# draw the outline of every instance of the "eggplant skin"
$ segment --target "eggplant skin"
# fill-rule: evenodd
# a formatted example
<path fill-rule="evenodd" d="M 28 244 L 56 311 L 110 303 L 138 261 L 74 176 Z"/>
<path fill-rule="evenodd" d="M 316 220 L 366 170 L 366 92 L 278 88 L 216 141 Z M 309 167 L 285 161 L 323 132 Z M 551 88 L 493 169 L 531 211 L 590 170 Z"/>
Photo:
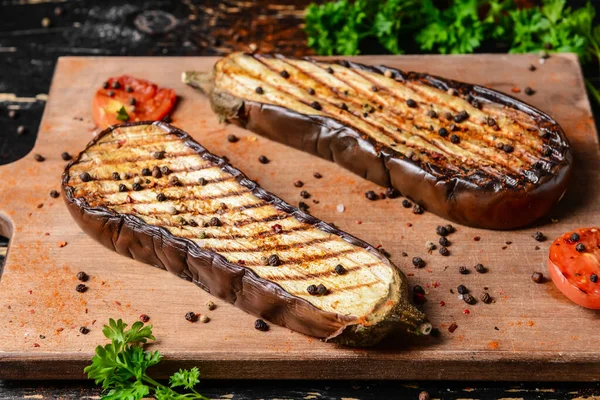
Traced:
<path fill-rule="evenodd" d="M 198 89 L 208 96 L 212 107 L 222 120 L 235 124 L 268 138 L 333 162 L 381 186 L 392 187 L 427 210 L 449 220 L 468 226 L 487 229 L 504 230 L 520 228 L 531 224 L 547 214 L 566 192 L 572 169 L 572 153 L 567 137 L 557 122 L 542 112 L 514 98 L 487 88 L 420 73 L 406 72 L 383 66 L 368 66 L 343 60 L 327 63 L 306 59 L 324 68 L 328 65 L 347 68 L 382 75 L 388 70 L 401 81 L 414 83 L 445 92 L 452 89 L 461 97 L 496 106 L 530 117 L 540 131 L 547 133 L 544 143 L 556 156 L 547 170 L 535 177 L 534 183 L 521 176 L 517 185 L 511 185 L 502 180 L 492 179 L 479 171 L 471 171 L 484 176 L 484 185 L 465 176 L 449 176 L 433 165 L 414 160 L 377 141 L 358 129 L 328 116 L 302 113 L 286 107 L 238 97 L 220 87 L 215 81 L 215 75 L 225 73 L 217 68 L 226 58 L 218 62 L 213 73 L 184 72 L 183 81 Z M 260 60 L 272 58 L 290 60 L 280 55 L 245 55 Z M 240 57 L 239 52 L 228 57 Z"/>
<path fill-rule="evenodd" d="M 67 165 L 62 178 L 63 197 L 71 215 L 84 232 L 106 247 L 120 254 L 168 271 L 199 286 L 206 291 L 249 313 L 290 329 L 340 345 L 364 347 L 377 344 L 390 332 L 399 330 L 418 335 L 427 335 L 432 330 L 425 315 L 408 302 L 408 289 L 406 279 L 402 272 L 372 246 L 301 211 L 261 188 L 222 158 L 211 154 L 184 132 L 163 122 L 135 122 L 113 126 L 102 132 L 91 141 L 86 150 L 115 129 L 141 125 L 154 125 L 167 132 L 176 136 L 205 159 L 217 164 L 222 170 L 232 175 L 239 184 L 248 188 L 255 196 L 270 203 L 301 221 L 331 234 L 339 236 L 350 244 L 364 249 L 374 255 L 393 271 L 388 298 L 381 302 L 367 318 L 358 318 L 321 310 L 306 300 L 288 293 L 278 284 L 262 278 L 250 269 L 227 261 L 222 255 L 203 249 L 190 239 L 176 236 L 162 227 L 149 224 L 133 214 L 118 213 L 104 206 L 91 207 L 83 197 L 75 197 L 75 190 L 70 181 L 69 169 L 78 163 L 85 150 Z"/>

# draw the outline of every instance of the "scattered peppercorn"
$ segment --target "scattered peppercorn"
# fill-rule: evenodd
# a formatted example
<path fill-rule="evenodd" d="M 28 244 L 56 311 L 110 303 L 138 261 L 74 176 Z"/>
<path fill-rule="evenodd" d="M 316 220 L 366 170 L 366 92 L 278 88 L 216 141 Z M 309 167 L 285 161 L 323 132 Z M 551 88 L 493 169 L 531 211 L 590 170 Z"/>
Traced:
<path fill-rule="evenodd" d="M 258 86 L 257 88 L 256 86 L 255 92 L 260 95 L 264 94 L 264 91 L 262 87 Z"/>
<path fill-rule="evenodd" d="M 419 294 L 424 295 L 425 293 L 424 289 L 419 285 L 415 285 L 413 288 L 413 293 L 415 293 Z"/>
<path fill-rule="evenodd" d="M 272 254 L 268 259 L 268 264 L 271 266 L 279 266 L 281 263 L 279 256 L 276 254 Z"/>
<path fill-rule="evenodd" d="M 328 67 L 327 70 L 328 73 L 333 74 L 334 72 L 334 70 L 330 67 Z"/>
<path fill-rule="evenodd" d="M 386 193 L 385 193 L 388 198 L 392 199 L 396 198 L 400 196 L 400 192 L 396 189 L 392 187 L 388 187 L 386 190 Z"/>
<path fill-rule="evenodd" d="M 411 108 L 416 108 L 417 106 L 417 102 L 415 100 L 411 99 L 407 99 L 406 102 L 407 106 Z"/>
<path fill-rule="evenodd" d="M 216 307 L 215 303 L 214 302 L 209 300 L 205 304 L 209 311 L 210 309 L 211 311 L 215 309 Z"/>
<path fill-rule="evenodd" d="M 82 326 L 79 328 L 79 332 L 84 335 L 85 335 L 89 333 L 89 329 L 87 327 L 83 326 Z"/>
<path fill-rule="evenodd" d="M 431 109 L 427 111 L 427 115 L 431 118 L 437 118 L 437 113 L 433 110 Z"/>
<path fill-rule="evenodd" d="M 514 147 L 512 145 L 508 144 L 504 144 L 502 148 L 504 152 L 508 153 L 512 153 L 514 151 Z"/>
<path fill-rule="evenodd" d="M 417 268 L 423 268 L 426 264 L 424 260 L 422 258 L 418 257 L 414 257 L 412 260 L 413 265 Z"/>
<path fill-rule="evenodd" d="M 536 283 L 543 283 L 544 281 L 544 277 L 542 273 L 540 272 L 534 272 L 531 277 L 532 280 Z"/>
<path fill-rule="evenodd" d="M 85 284 L 78 284 L 75 289 L 77 292 L 82 293 L 86 292 L 88 288 Z"/>
<path fill-rule="evenodd" d="M 118 81 L 114 81 L 112 85 L 112 88 L 117 89 L 119 89 L 121 86 L 119 82 Z"/>
<path fill-rule="evenodd" d="M 213 217 L 209 220 L 208 225 L 209 226 L 218 227 L 222 225 L 220 219 L 217 217 Z"/>
<path fill-rule="evenodd" d="M 598 275 L 596 274 L 591 274 L 590 277 L 590 281 L 593 283 L 597 283 L 598 281 Z"/>
<path fill-rule="evenodd" d="M 107 94 L 109 97 L 113 97 L 114 96 L 114 92 L 113 90 L 109 90 L 107 93 Z"/>
<path fill-rule="evenodd" d="M 467 293 L 463 295 L 463 300 L 468 304 L 472 305 L 476 303 L 476 301 L 475 297 Z"/>
<path fill-rule="evenodd" d="M 450 255 L 450 251 L 445 247 L 441 246 L 439 250 L 440 255 L 446 257 Z"/>
<path fill-rule="evenodd" d="M 465 275 L 469 274 L 469 272 L 468 268 L 464 266 L 460 266 L 459 269 L 459 273 Z"/>
<path fill-rule="evenodd" d="M 484 293 L 480 298 L 483 303 L 487 304 L 491 303 L 492 300 L 490 295 L 488 293 Z"/>
<path fill-rule="evenodd" d="M 309 207 L 310 209 L 309 205 L 304 202 L 300 201 L 298 207 L 299 209 L 304 212 L 308 212 Z"/>
<path fill-rule="evenodd" d="M 425 245 L 426 249 L 429 251 L 435 250 L 436 246 L 432 241 L 427 241 Z"/>
<path fill-rule="evenodd" d="M 129 86 L 126 88 L 126 92 L 131 93 L 134 91 L 133 87 Z"/>
<path fill-rule="evenodd" d="M 63 161 L 68 161 L 72 159 L 72 156 L 67 152 L 63 152 L 62 154 L 61 152 L 61 157 Z"/>
<path fill-rule="evenodd" d="M 450 242 L 446 237 L 440 237 L 439 242 L 440 245 L 446 247 L 450 246 L 451 243 Z"/>
<path fill-rule="evenodd" d="M 311 107 L 315 109 L 316 110 L 321 110 L 322 108 L 322 107 L 319 102 L 315 101 L 314 100 L 311 104 Z"/>
<path fill-rule="evenodd" d="M 92 179 L 90 174 L 87 172 L 83 172 L 80 176 L 81 181 L 85 182 L 89 182 Z"/>
<path fill-rule="evenodd" d="M 578 243 L 575 247 L 576 251 L 582 253 L 580 252 L 584 252 L 586 249 L 585 245 L 582 243 Z"/>
<path fill-rule="evenodd" d="M 436 227 L 436 233 L 441 236 L 447 236 L 449 233 L 445 226 L 441 226 L 441 225 Z"/>
<path fill-rule="evenodd" d="M 580 239 L 580 235 L 576 233 L 573 233 L 572 235 L 571 233 L 570 240 L 574 242 L 578 242 Z"/>
<path fill-rule="evenodd" d="M 152 171 L 148 168 L 143 168 L 141 172 L 142 176 L 150 176 L 152 173 Z"/>
<path fill-rule="evenodd" d="M 317 293 L 317 286 L 313 284 L 307 287 L 307 292 L 311 295 L 316 295 Z"/>
<path fill-rule="evenodd" d="M 59 195 L 58 191 L 54 190 L 53 189 L 50 193 L 50 196 L 53 198 L 58 198 L 59 196 Z"/>
<path fill-rule="evenodd" d="M 300 196 L 305 199 L 307 199 L 311 197 L 310 192 L 309 194 L 306 190 L 302 190 L 300 193 Z"/>
<path fill-rule="evenodd" d="M 208 182 L 205 178 L 201 177 L 200 179 L 199 177 L 199 183 L 201 186 L 205 186 Z"/>
<path fill-rule="evenodd" d="M 405 199 L 402 202 L 402 206 L 405 208 L 409 208 L 413 205 L 412 204 L 409 200 Z"/>
<path fill-rule="evenodd" d="M 365 193 L 365 197 L 369 200 L 373 201 L 378 200 L 379 197 L 375 192 L 371 190 L 372 191 L 368 191 Z"/>
<path fill-rule="evenodd" d="M 155 159 L 163 159 L 165 155 L 165 152 L 163 151 L 157 151 L 152 153 L 152 157 Z"/>
<path fill-rule="evenodd" d="M 258 157 L 258 159 L 260 163 L 264 164 L 268 164 L 270 161 L 266 156 L 262 155 Z"/>
<path fill-rule="evenodd" d="M 167 200 L 167 198 L 165 194 L 163 193 L 159 193 L 156 197 L 157 201 L 162 202 Z"/>
<path fill-rule="evenodd" d="M 328 289 L 322 284 L 319 284 L 317 287 L 317 295 L 322 296 L 327 294 L 328 293 Z"/>
<path fill-rule="evenodd" d="M 232 134 L 229 134 L 227 137 L 228 142 L 233 143 L 235 143 L 239 141 L 239 138 L 236 136 Z"/>
<path fill-rule="evenodd" d="M 280 72 L 280 76 L 284 78 L 284 79 L 288 79 L 290 75 L 289 74 L 286 70 L 283 70 Z"/>
<path fill-rule="evenodd" d="M 77 279 L 82 282 L 86 282 L 89 278 L 89 276 L 83 271 L 81 271 L 76 274 Z"/>
<path fill-rule="evenodd" d="M 460 139 L 456 134 L 452 134 L 450 137 L 450 141 L 454 144 L 456 144 L 460 143 Z"/>
<path fill-rule="evenodd" d="M 442 127 L 438 130 L 438 134 L 442 137 L 447 137 L 449 133 L 447 129 L 443 127 Z"/>
<path fill-rule="evenodd" d="M 526 87 L 524 91 L 526 95 L 530 96 L 534 94 L 535 94 L 535 90 L 534 90 L 530 87 Z"/>
<path fill-rule="evenodd" d="M 347 271 L 341 264 L 337 264 L 334 270 L 337 275 L 344 275 Z"/>
<path fill-rule="evenodd" d="M 468 115 L 467 111 L 464 110 L 455 115 L 453 119 L 456 123 L 460 123 L 468 119 L 469 117 L 469 113 Z"/>
<path fill-rule="evenodd" d="M 318 172 L 316 172 L 313 174 L 314 178 L 319 179 L 323 178 L 322 177 L 322 175 Z"/>
<path fill-rule="evenodd" d="M 268 331 L 269 329 L 268 325 L 267 324 L 264 320 L 260 319 L 257 319 L 254 324 L 255 329 L 261 331 Z"/>
<path fill-rule="evenodd" d="M 185 319 L 190 322 L 196 322 L 198 318 L 198 316 L 192 311 L 185 313 Z"/>
<path fill-rule="evenodd" d="M 457 292 L 462 295 L 466 294 L 468 293 L 468 289 L 463 285 L 459 285 L 457 288 Z"/>
<path fill-rule="evenodd" d="M 119 184 L 119 188 L 118 186 L 119 192 L 123 192 L 127 191 L 127 188 L 125 184 Z"/>
<path fill-rule="evenodd" d="M 140 183 L 136 182 L 134 184 L 133 182 L 132 189 L 135 191 L 139 191 L 143 189 L 142 185 Z"/>
<path fill-rule="evenodd" d="M 413 209 L 413 213 L 416 214 L 422 214 L 423 212 L 423 208 L 418 204 L 414 204 Z"/>
<path fill-rule="evenodd" d="M 309 95 L 313 95 L 315 94 L 315 90 L 312 88 L 308 88 L 307 91 Z"/>
<path fill-rule="evenodd" d="M 45 157 L 44 157 L 40 154 L 35 154 L 34 156 L 34 160 L 38 162 L 42 162 L 45 161 Z"/>
<path fill-rule="evenodd" d="M 535 65 L 531 64 L 530 64 L 528 68 L 531 72 L 532 70 L 532 72 L 537 70 L 537 67 Z"/>
<path fill-rule="evenodd" d="M 475 270 L 479 273 L 483 273 L 487 272 L 487 270 L 484 266 L 484 265 L 479 263 L 475 265 Z"/>
<path fill-rule="evenodd" d="M 542 232 L 538 231 L 534 233 L 533 237 L 536 241 L 541 242 L 545 241 L 546 239 L 545 235 Z"/>
<path fill-rule="evenodd" d="M 145 314 L 141 314 L 139 318 L 141 322 L 146 323 L 150 320 L 150 317 L 149 316 Z"/>
<path fill-rule="evenodd" d="M 378 92 L 378 90 L 379 90 L 377 86 L 373 85 L 371 88 L 372 91 L 374 92 Z"/>

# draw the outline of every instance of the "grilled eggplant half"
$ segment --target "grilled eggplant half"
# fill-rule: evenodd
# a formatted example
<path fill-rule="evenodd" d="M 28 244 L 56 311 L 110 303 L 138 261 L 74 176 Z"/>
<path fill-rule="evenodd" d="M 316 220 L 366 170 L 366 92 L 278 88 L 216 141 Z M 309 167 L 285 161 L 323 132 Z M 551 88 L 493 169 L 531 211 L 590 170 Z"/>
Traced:
<path fill-rule="evenodd" d="M 102 132 L 65 169 L 62 184 L 65 199 L 72 216 L 84 231 L 102 244 L 118 253 L 169 271 L 196 284 L 210 293 L 248 312 L 299 332 L 345 345 L 366 346 L 375 344 L 396 327 L 417 334 L 428 334 L 431 328 L 424 315 L 408 302 L 406 278 L 393 264 L 370 245 L 293 207 L 260 187 L 224 160 L 210 153 L 187 134 L 165 123 L 149 122 L 114 126 Z"/>
<path fill-rule="evenodd" d="M 213 109 L 221 118 L 272 139 L 332 161 L 382 186 L 393 187 L 431 212 L 465 225 L 490 229 L 510 229 L 525 226 L 547 214 L 565 192 L 572 165 L 570 144 L 560 126 L 546 114 L 511 97 L 487 88 L 414 72 L 409 73 L 382 66 L 368 66 L 346 61 L 324 62 L 307 59 L 292 59 L 277 55 L 234 53 L 217 62 L 211 73 L 185 72 L 182 80 L 208 94 Z"/>

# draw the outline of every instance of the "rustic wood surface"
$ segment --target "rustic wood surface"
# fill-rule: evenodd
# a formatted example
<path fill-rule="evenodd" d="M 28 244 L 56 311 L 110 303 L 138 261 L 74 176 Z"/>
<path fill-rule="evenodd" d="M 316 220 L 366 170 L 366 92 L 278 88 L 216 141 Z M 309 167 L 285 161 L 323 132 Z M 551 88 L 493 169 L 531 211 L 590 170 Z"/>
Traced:
<path fill-rule="evenodd" d="M 461 227 L 451 237 L 451 257 L 425 253 L 425 240 L 436 240 L 435 226 L 445 221 L 429 213 L 419 216 L 402 207 L 400 199 L 369 202 L 363 192 L 379 188 L 334 165 L 231 126 L 220 126 L 204 98 L 179 82 L 180 72 L 188 69 L 209 70 L 215 58 L 64 58 L 59 61 L 34 151 L 21 161 L 1 167 L 0 196 L 3 235 L 13 235 L 0 286 L 0 378 L 80 378 L 96 344 L 103 341 L 100 326 L 111 317 L 134 321 L 143 313 L 150 315 L 158 341 L 154 346 L 167 357 L 157 374 L 161 377 L 179 367 L 199 365 L 205 378 L 304 379 L 360 378 L 369 379 L 423 379 L 598 380 L 600 355 L 592 346 L 597 334 L 598 312 L 581 309 L 562 296 L 550 282 L 539 286 L 530 280 L 532 271 L 545 271 L 545 259 L 551 240 L 538 244 L 530 235 L 539 229 L 552 239 L 564 231 L 597 220 L 599 213 L 598 141 L 577 60 L 573 55 L 553 56 L 533 74 L 526 66 L 539 61 L 534 56 L 481 55 L 477 56 L 367 56 L 358 60 L 461 78 L 509 92 L 515 87 L 532 86 L 538 93 L 526 99 L 555 117 L 562 124 L 574 147 L 578 170 L 564 202 L 540 226 L 515 232 L 493 232 Z M 273 325 L 267 334 L 253 329 L 254 317 L 218 300 L 216 310 L 207 312 L 203 303 L 212 297 L 193 285 L 169 274 L 114 254 L 91 240 L 72 222 L 61 199 L 51 199 L 48 192 L 59 187 L 59 178 L 65 163 L 60 157 L 62 151 L 77 152 L 92 138 L 94 127 L 89 118 L 90 98 L 106 77 L 126 72 L 174 88 L 181 97 L 173 122 L 217 154 L 225 155 L 262 185 L 293 204 L 302 199 L 292 181 L 301 179 L 318 204 L 311 203 L 311 213 L 377 245 L 381 244 L 392 256 L 392 260 L 409 274 L 409 282 L 426 288 L 428 300 L 424 307 L 434 325 L 440 328 L 441 336 L 408 343 L 396 337 L 375 350 L 341 349 Z M 469 306 L 449 291 L 463 283 L 478 297 L 487 288 L 495 303 Z M 210 314 L 210 324 L 191 324 L 182 317 L 189 310 Z M 76 293 L 76 273 L 82 269 L 91 275 L 86 294 Z M 427 260 L 427 267 L 416 271 L 408 260 L 417 255 Z M 476 274 L 471 267 L 480 261 L 490 269 L 486 274 Z M 226 133 L 234 133 L 242 139 L 233 145 L 226 140 Z M 470 266 L 472 273 L 465 276 L 458 273 L 459 265 Z M 273 160 L 266 166 L 256 160 L 261 153 Z M 33 153 L 46 157 L 43 163 L 34 162 Z M 88 335 L 79 334 L 80 325 L 92 329 Z M 447 330 L 452 322 L 459 326 L 453 334 Z M 324 177 L 318 181 L 311 175 L 318 170 Z M 337 204 L 345 205 L 345 213 L 336 212 Z"/>

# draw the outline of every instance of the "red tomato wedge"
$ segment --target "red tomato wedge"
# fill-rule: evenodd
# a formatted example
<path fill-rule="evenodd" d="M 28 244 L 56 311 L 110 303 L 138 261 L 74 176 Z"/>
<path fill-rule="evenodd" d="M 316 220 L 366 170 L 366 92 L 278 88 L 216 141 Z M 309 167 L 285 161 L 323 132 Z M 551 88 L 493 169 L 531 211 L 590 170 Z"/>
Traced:
<path fill-rule="evenodd" d="M 550 275 L 554 283 L 563 294 L 578 305 L 593 309 L 600 309 L 600 228 L 582 228 L 566 233 L 554 241 L 550 249 L 548 265 Z"/>
<path fill-rule="evenodd" d="M 153 121 L 162 119 L 171 113 L 176 101 L 176 93 L 171 89 L 159 88 L 155 83 L 125 75 L 108 79 L 96 93 L 93 100 L 92 114 L 94 122 L 103 130 L 111 125 L 127 122 L 140 121 Z M 125 113 L 119 112 L 124 107 Z"/>

